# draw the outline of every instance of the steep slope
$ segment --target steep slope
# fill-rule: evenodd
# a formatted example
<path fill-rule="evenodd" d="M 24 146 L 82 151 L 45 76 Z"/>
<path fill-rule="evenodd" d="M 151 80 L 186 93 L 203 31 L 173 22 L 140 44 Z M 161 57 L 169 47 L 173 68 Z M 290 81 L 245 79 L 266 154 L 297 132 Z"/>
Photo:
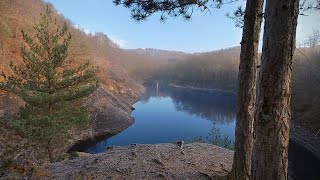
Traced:
<path fill-rule="evenodd" d="M 214 88 L 226 82 L 230 84 L 225 88 L 234 90 L 237 82 L 237 78 L 240 48 L 236 47 L 212 52 L 190 54 L 181 52 L 152 49 L 121 49 L 103 33 L 87 34 L 73 24 L 55 10 L 55 16 L 60 23 L 67 21 L 73 36 L 70 51 L 70 61 L 81 63 L 89 59 L 93 66 L 98 66 L 100 70 L 98 76 L 101 83 L 100 88 L 86 100 L 91 108 L 91 121 L 90 126 L 87 130 L 77 134 L 67 147 L 62 150 L 64 152 L 76 142 L 115 134 L 130 126 L 134 121 L 130 115 L 131 111 L 131 106 L 139 97 L 143 89 L 142 83 L 158 76 L 169 75 L 173 83 L 205 88 Z M 314 136 L 320 127 L 318 119 L 319 99 L 319 46 L 313 50 L 301 48 L 302 54 L 297 55 L 294 66 L 293 103 L 293 122 L 311 131 L 311 135 L 299 141 L 306 142 L 311 139 L 319 141 L 318 137 Z M 0 70 L 11 74 L 9 66 L 11 61 L 17 64 L 21 64 L 20 51 L 20 46 L 22 39 L 20 31 L 24 30 L 29 33 L 33 31 L 32 26 L 39 18 L 39 14 L 45 10 L 45 4 L 43 0 L 0 0 Z M 23 102 L 16 97 L 0 91 L 0 116 L 16 114 Z M 0 137 L 0 156 L 13 138 L 3 134 Z M 303 137 L 305 133 L 294 133 L 295 138 Z M 23 156 L 34 155 L 24 152 Z M 213 83 L 212 79 L 217 80 L 217 83 Z M 11 153 L 14 157 L 18 154 Z M 16 139 L 18 144 L 20 139 Z"/>
<path fill-rule="evenodd" d="M 143 89 L 142 84 L 131 77 L 130 70 L 125 67 L 122 62 L 118 62 L 115 57 L 120 56 L 122 52 L 105 34 L 89 35 L 78 29 L 69 22 L 69 30 L 73 36 L 69 51 L 69 57 L 68 61 L 72 61 L 75 64 L 82 63 L 89 60 L 92 66 L 97 66 L 99 69 L 98 77 L 100 81 L 100 86 L 98 90 L 87 99 L 91 112 L 91 118 L 90 127 L 85 131 L 75 133 L 74 140 L 69 142 L 71 146 L 76 140 L 91 138 L 98 136 L 105 136 L 110 134 L 119 132 L 131 125 L 134 120 L 130 115 L 131 111 L 131 105 L 136 101 Z M 32 35 L 34 23 L 38 21 L 40 13 L 44 11 L 46 4 L 41 0 L 24 1 L 18 0 L 0 0 L 0 70 L 8 74 L 12 73 L 10 70 L 10 61 L 18 65 L 22 64 L 20 53 L 20 46 L 22 42 L 21 29 Z M 16 114 L 23 103 L 19 98 L 4 92 L 0 92 L 0 116 Z M 19 139 L 12 138 L 12 136 L 1 134 L 0 139 L 1 146 L 0 155 L 5 151 L 7 146 L 18 144 Z M 54 10 L 54 16 L 60 24 L 67 20 L 66 19 Z M 66 151 L 66 149 L 62 149 L 61 151 Z M 26 157 L 31 154 L 25 154 Z M 15 153 L 11 153 L 12 157 Z"/>

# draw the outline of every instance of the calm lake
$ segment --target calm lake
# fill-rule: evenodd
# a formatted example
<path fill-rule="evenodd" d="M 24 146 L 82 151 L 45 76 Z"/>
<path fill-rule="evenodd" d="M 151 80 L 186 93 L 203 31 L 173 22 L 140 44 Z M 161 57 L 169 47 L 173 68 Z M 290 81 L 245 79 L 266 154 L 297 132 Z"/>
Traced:
<path fill-rule="evenodd" d="M 86 149 L 86 152 L 93 153 L 98 153 L 103 152 L 110 146 L 126 146 L 134 143 L 141 144 L 168 143 L 174 143 L 181 140 L 187 141 L 191 141 L 200 136 L 205 138 L 210 132 L 213 126 L 219 129 L 222 137 L 227 136 L 233 144 L 234 137 L 236 114 L 236 94 L 232 92 L 216 91 L 209 91 L 162 86 L 157 88 L 156 86 L 149 86 L 146 90 L 140 101 L 134 104 L 135 110 L 131 113 L 135 120 L 134 124 L 122 132 L 114 136 L 98 142 Z M 320 179 L 320 161 L 316 159 L 313 155 L 295 143 L 290 143 L 289 154 L 289 168 L 290 179 L 302 179 L 307 180 Z"/>
<path fill-rule="evenodd" d="M 133 143 L 145 144 L 164 143 L 174 143 L 180 140 L 191 141 L 200 136 L 206 137 L 215 123 L 215 127 L 220 129 L 222 136 L 228 136 L 231 141 L 234 141 L 234 135 L 236 112 L 236 97 L 235 93 L 229 92 L 216 92 L 200 91 L 176 88 L 166 86 L 164 87 L 156 88 L 148 87 L 140 100 L 140 101 L 134 104 L 135 111 L 132 112 L 132 116 L 136 119 L 133 125 L 119 134 L 105 140 L 99 142 L 95 145 L 89 148 L 86 152 L 95 153 L 103 152 L 109 146 L 122 146 L 129 145 Z"/>

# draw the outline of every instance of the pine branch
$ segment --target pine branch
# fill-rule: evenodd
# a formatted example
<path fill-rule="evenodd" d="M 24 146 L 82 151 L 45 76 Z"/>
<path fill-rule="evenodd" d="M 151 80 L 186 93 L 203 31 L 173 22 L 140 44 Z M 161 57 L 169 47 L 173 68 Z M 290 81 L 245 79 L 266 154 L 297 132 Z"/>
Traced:
<path fill-rule="evenodd" d="M 117 6 L 122 5 L 126 8 L 131 9 L 131 17 L 138 21 L 144 20 L 153 14 L 158 12 L 161 14 L 160 19 L 162 21 L 166 19 L 166 16 L 175 17 L 181 16 L 187 20 L 189 20 L 192 16 L 195 11 L 200 11 L 205 13 L 210 12 L 210 8 L 221 8 L 222 5 L 233 3 L 239 0 L 180 0 L 143 0 L 145 1 L 137 0 L 114 0 L 113 3 Z"/>

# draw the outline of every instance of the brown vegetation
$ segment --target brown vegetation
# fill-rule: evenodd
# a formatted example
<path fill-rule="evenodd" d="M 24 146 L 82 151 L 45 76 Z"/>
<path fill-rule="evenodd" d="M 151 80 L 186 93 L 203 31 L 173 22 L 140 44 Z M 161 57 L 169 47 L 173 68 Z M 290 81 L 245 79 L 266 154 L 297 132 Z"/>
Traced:
<path fill-rule="evenodd" d="M 219 51 L 204 53 L 192 54 L 188 54 L 181 52 L 177 52 L 148 49 L 125 50 L 120 48 L 114 43 L 104 33 L 87 34 L 73 25 L 71 21 L 68 21 L 73 37 L 70 50 L 70 57 L 69 61 L 83 62 L 89 59 L 92 64 L 99 67 L 100 71 L 98 75 L 101 85 L 99 90 L 86 101 L 92 106 L 92 112 L 102 119 L 107 120 L 121 118 L 128 122 L 125 126 L 117 127 L 115 131 L 119 132 L 129 124 L 133 122 L 129 116 L 131 103 L 139 96 L 140 83 L 150 80 L 163 80 L 169 83 L 205 88 L 225 89 L 232 90 L 236 88 L 239 63 L 239 58 L 240 50 L 238 47 Z M 308 48 L 301 48 L 296 50 L 293 67 L 292 122 L 308 129 L 311 133 L 316 134 L 320 128 L 320 122 L 318 121 L 320 105 L 319 66 L 320 68 L 320 46 L 316 46 Z M 20 0 L 0 0 L 0 70 L 10 74 L 10 70 L 9 65 L 12 60 L 16 65 L 21 61 L 20 56 L 20 45 L 22 41 L 21 30 L 23 29 L 27 32 L 32 33 L 32 24 L 39 19 L 39 14 L 44 11 L 45 7 L 43 0 L 22 1 Z M 5 95 L 0 93 L 0 116 L 14 114 L 17 112 L 19 106 L 24 104 L 14 97 Z M 102 133 L 106 129 L 102 124 L 110 125 L 99 121 L 93 123 L 96 127 L 92 127 L 96 134 Z M 55 12 L 55 16 L 60 24 L 67 19 Z M 10 136 L 0 136 L 1 147 L 7 142 L 2 138 L 7 138 Z M 123 112 L 123 116 L 119 115 Z"/>
<path fill-rule="evenodd" d="M 320 67 L 320 46 L 317 46 L 309 48 L 300 48 L 296 50 L 295 57 L 293 72 L 293 76 L 292 111 L 293 123 L 296 123 L 303 127 L 307 128 L 309 130 L 315 135 L 320 128 L 320 123 L 319 119 L 320 113 L 320 94 L 319 96 L 320 88 L 320 73 L 319 75 Z"/>

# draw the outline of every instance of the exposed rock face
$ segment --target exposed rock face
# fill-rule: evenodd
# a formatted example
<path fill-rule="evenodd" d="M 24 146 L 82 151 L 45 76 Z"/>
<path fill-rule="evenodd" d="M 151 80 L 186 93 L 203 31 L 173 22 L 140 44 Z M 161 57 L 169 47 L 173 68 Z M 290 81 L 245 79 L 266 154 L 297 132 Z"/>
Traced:
<path fill-rule="evenodd" d="M 36 166 L 34 167 L 33 168 L 32 176 L 35 180 L 36 178 L 40 178 L 44 177 L 49 176 L 51 175 L 50 171 L 49 171 L 45 168 L 40 166 Z"/>
<path fill-rule="evenodd" d="M 103 138 L 120 132 L 130 126 L 134 121 L 130 114 L 132 105 L 140 96 L 140 95 L 144 88 L 138 83 L 123 84 L 119 83 L 113 85 L 114 90 L 110 91 L 102 85 L 99 89 L 88 98 L 87 97 L 87 102 L 91 110 L 91 115 L 89 128 L 80 132 L 76 132 L 73 139 L 64 147 L 55 150 L 59 156 L 59 161 L 64 155 L 63 153 L 70 149 L 73 145 L 80 141 L 86 141 L 89 139 Z M 37 164 L 41 164 L 47 160 L 43 156 L 44 152 L 40 152 L 39 150 L 35 150 L 28 146 L 28 148 L 22 147 L 23 145 L 21 138 L 13 136 L 9 133 L 1 134 L 0 139 L 0 157 L 4 156 L 10 159 L 18 156 L 19 162 L 29 161 L 30 159 Z M 9 94 L 0 92 L 0 96 L 1 100 L 0 105 L 0 114 L 8 115 L 12 115 L 16 114 L 23 103 L 20 99 L 12 95 L 7 95 Z M 26 175 L 19 173 L 20 179 Z M 14 152 L 10 152 L 13 146 L 15 147 Z M 0 166 L 2 166 L 2 161 L 0 161 Z M 0 170 L 0 180 L 2 175 Z M 24 166 L 24 163 L 19 163 L 23 166 Z M 10 157 L 6 154 L 10 153 Z M 10 175 L 10 172 L 5 174 Z"/>
<path fill-rule="evenodd" d="M 126 89 L 124 94 L 119 93 L 115 92 L 111 92 L 102 88 L 100 88 L 89 97 L 87 101 L 91 109 L 90 127 L 85 131 L 83 131 L 80 135 L 75 137 L 68 147 L 80 142 L 91 140 L 99 139 L 113 135 L 119 133 L 133 124 L 134 120 L 131 116 L 132 109 L 131 108 L 133 103 L 138 100 L 140 96 L 143 89 L 142 86 L 137 85 L 135 86 L 131 85 L 131 87 Z"/>
<path fill-rule="evenodd" d="M 88 98 L 88 104 L 92 107 L 93 111 L 91 120 L 92 122 L 92 127 L 95 133 L 99 133 L 107 131 L 114 133 L 119 133 L 124 129 L 128 127 L 133 123 L 133 119 L 130 114 L 132 110 L 131 109 L 132 104 L 139 98 L 142 89 L 131 90 L 131 94 L 118 94 L 116 93 L 112 94 L 108 92 L 101 89 L 98 89 L 93 95 Z"/>
<path fill-rule="evenodd" d="M 53 164 L 48 164 L 46 167 L 50 174 L 50 175 L 42 179 L 69 179 L 76 178 L 84 174 L 84 175 L 93 179 L 208 179 L 224 175 L 230 171 L 232 162 L 233 152 L 232 151 L 209 144 L 199 143 L 193 143 L 189 144 L 185 144 L 182 149 L 175 144 L 136 145 L 132 145 L 128 147 L 117 147 L 110 149 L 105 153 L 81 157 L 73 160 L 69 160 Z"/>

